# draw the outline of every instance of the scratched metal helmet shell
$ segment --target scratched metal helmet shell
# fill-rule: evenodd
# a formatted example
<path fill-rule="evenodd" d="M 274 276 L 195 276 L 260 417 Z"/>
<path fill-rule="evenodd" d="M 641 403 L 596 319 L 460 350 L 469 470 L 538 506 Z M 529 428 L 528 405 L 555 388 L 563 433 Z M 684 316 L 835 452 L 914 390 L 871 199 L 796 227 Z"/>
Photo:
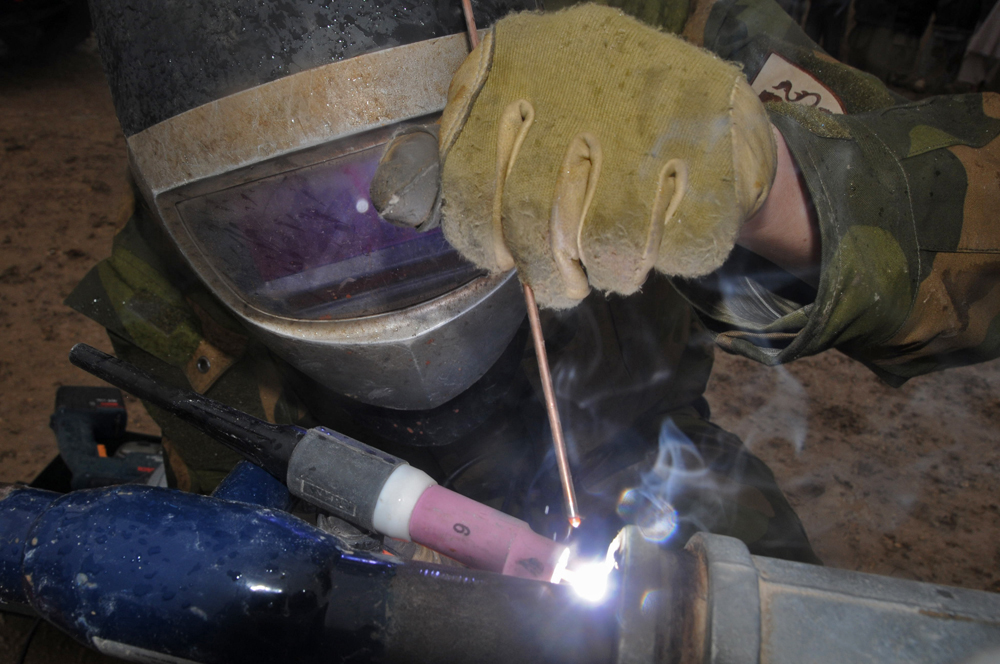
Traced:
<path fill-rule="evenodd" d="M 449 79 L 469 50 L 459 1 L 385 2 L 295 0 L 268 4 L 253 0 L 155 0 L 139 3 L 99 0 L 92 3 L 96 30 L 118 117 L 126 136 L 132 173 L 149 209 L 188 267 L 258 340 L 320 386 L 369 406 L 402 410 L 426 410 L 440 407 L 470 388 L 499 359 L 523 320 L 524 309 L 515 275 L 488 276 L 462 259 L 437 231 L 421 233 L 392 226 L 381 220 L 368 199 L 368 185 L 384 144 L 401 127 L 433 120 L 444 106 Z M 513 9 L 534 8 L 509 0 L 476 2 L 476 20 L 483 28 Z"/>

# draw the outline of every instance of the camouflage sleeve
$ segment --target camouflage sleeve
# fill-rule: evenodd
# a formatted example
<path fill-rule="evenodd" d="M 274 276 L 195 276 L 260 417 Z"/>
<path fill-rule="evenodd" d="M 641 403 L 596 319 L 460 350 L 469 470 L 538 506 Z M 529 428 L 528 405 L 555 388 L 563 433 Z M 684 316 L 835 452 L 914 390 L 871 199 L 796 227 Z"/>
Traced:
<path fill-rule="evenodd" d="M 1000 226 L 989 211 L 1000 205 L 1000 96 L 989 94 L 937 97 L 910 103 L 891 94 L 874 78 L 829 59 L 769 0 L 721 0 L 696 4 L 683 34 L 726 58 L 739 61 L 788 144 L 810 194 L 821 232 L 822 262 L 819 284 L 814 293 L 738 270 L 739 251 L 717 275 L 677 285 L 708 319 L 720 347 L 772 365 L 835 347 L 864 363 L 892 385 L 929 371 L 991 359 L 1000 354 Z"/>
<path fill-rule="evenodd" d="M 111 257 L 97 264 L 67 298 L 66 304 L 108 328 L 116 354 L 168 384 L 194 390 L 265 420 L 296 423 L 301 413 L 282 381 L 270 353 L 251 342 L 235 321 L 206 292 L 191 281 L 173 273 L 164 258 L 169 252 L 152 250 L 147 224 L 143 224 L 145 209 L 141 206 L 115 238 Z M 240 456 L 180 419 L 146 402 L 146 408 L 162 430 L 168 476 L 174 486 L 189 491 L 210 493 L 238 460 Z"/>

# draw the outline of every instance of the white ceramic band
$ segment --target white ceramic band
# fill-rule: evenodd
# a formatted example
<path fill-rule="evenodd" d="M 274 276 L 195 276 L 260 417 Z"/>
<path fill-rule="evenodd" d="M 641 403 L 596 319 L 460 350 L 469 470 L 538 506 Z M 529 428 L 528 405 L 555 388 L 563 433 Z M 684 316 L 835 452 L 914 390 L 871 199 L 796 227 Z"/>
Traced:
<path fill-rule="evenodd" d="M 410 542 L 409 525 L 410 517 L 420 497 L 426 489 L 437 484 L 429 475 L 405 463 L 396 468 L 386 481 L 378 498 L 373 515 L 373 524 L 376 531 L 388 536 Z"/>

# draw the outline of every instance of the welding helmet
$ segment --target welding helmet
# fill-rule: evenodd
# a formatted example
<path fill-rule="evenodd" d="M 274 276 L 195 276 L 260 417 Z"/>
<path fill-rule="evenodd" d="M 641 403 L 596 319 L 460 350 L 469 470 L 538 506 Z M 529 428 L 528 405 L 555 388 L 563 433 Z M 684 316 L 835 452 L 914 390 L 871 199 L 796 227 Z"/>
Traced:
<path fill-rule="evenodd" d="M 268 348 L 323 387 L 368 405 L 399 410 L 424 410 L 438 407 L 462 393 L 493 365 L 518 330 L 525 312 L 515 274 L 487 275 L 462 259 L 437 230 L 424 233 L 392 226 L 379 218 L 368 198 L 369 183 L 387 140 L 410 125 L 432 122 L 444 107 L 450 78 L 470 50 L 459 0 L 357 2 L 304 0 L 276 3 L 253 0 L 99 0 L 92 3 L 93 19 L 118 116 L 125 134 L 133 177 L 155 220 L 195 274 Z M 477 0 L 475 19 L 484 28 L 511 10 L 527 8 L 515 0 Z"/>

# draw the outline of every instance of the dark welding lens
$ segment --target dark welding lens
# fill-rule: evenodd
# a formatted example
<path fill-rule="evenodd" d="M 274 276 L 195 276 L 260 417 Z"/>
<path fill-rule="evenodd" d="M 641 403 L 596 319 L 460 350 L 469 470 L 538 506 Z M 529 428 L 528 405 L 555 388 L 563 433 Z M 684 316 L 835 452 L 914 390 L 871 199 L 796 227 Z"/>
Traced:
<path fill-rule="evenodd" d="M 368 197 L 369 185 L 382 151 L 381 145 L 304 168 L 289 171 L 183 201 L 176 206 L 185 226 L 212 268 L 251 306 L 267 313 L 301 319 L 334 320 L 395 311 L 438 297 L 471 281 L 483 273 L 461 258 L 444 238 L 439 229 L 423 233 L 390 225 L 379 217 Z"/>

